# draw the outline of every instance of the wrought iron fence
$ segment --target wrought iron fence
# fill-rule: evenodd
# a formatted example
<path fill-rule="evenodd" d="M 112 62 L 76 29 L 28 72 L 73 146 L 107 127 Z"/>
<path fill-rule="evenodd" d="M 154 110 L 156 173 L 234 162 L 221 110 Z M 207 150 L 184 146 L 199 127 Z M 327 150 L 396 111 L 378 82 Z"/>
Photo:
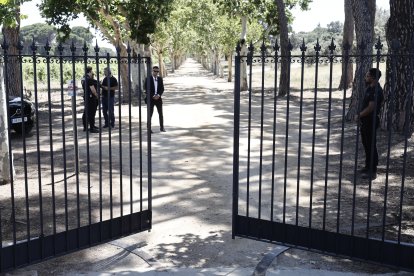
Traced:
<path fill-rule="evenodd" d="M 252 44 L 246 50 L 238 44 L 235 65 L 234 149 L 233 186 L 233 235 L 286 244 L 310 250 L 382 263 L 414 270 L 414 159 L 412 129 L 413 91 L 414 47 L 410 53 L 401 53 L 399 47 L 391 47 L 390 53 L 382 53 L 381 41 L 377 41 L 375 54 L 369 55 L 360 54 L 366 49 L 358 49 L 357 54 L 351 54 L 348 46 L 341 52 L 332 41 L 327 54 L 323 55 L 319 44 L 314 46 L 315 53 L 308 54 L 304 43 L 299 54 L 293 54 L 291 44 L 283 56 L 277 44 L 270 48 L 262 45 L 257 55 Z M 360 174 L 358 170 L 364 167 L 365 154 L 360 136 L 361 124 L 349 119 L 355 116 L 347 116 L 350 107 L 357 102 L 354 113 L 358 114 L 362 107 L 365 86 L 361 91 L 366 70 L 372 67 L 383 71 L 381 82 L 384 87 L 384 102 L 380 116 L 383 129 L 377 129 L 377 143 L 379 155 L 379 163 L 376 173 Z M 343 64 L 347 67 L 356 64 L 356 81 L 353 88 L 338 90 Z M 280 96 L 279 77 L 286 72 L 286 95 Z M 406 116 L 402 131 L 396 131 L 395 121 L 398 114 Z M 241 90 L 243 70 L 247 70 L 247 91 Z M 404 85 L 397 83 L 399 73 L 405 76 Z M 401 72 L 398 64 L 406 61 L 406 72 Z M 286 69 L 280 69 L 284 61 L 287 65 Z M 375 118 L 371 131 L 375 132 Z M 375 87 L 376 96 L 380 88 Z M 372 164 L 373 154 L 369 154 Z"/>
<path fill-rule="evenodd" d="M 5 271 L 50 257 L 90 246 L 122 236 L 151 229 L 151 138 L 147 130 L 149 126 L 145 114 L 149 110 L 141 104 L 141 80 L 145 70 L 151 72 L 151 58 L 139 56 L 132 57 L 129 46 L 124 56 L 118 47 L 116 57 L 99 53 L 99 46 L 95 47 L 96 56 L 89 56 L 87 46 L 82 48 L 84 55 L 76 56 L 76 48 L 72 43 L 70 56 L 64 56 L 65 49 L 60 44 L 57 48 L 58 55 L 50 55 L 50 45 L 45 44 L 46 55 L 37 54 L 38 45 L 32 44 L 32 55 L 22 55 L 22 46 L 17 46 L 17 54 L 9 54 L 10 46 L 3 42 L 1 60 L 4 69 L 8 124 L 8 147 L 0 154 L 9 154 L 9 182 L 0 186 L 0 241 L 2 246 L 0 252 L 0 271 Z M 102 83 L 103 69 L 112 69 L 121 87 L 115 94 L 115 127 L 103 128 L 104 118 L 101 111 L 101 104 L 104 98 L 109 101 L 109 97 L 101 98 L 102 86 L 110 84 Z M 96 86 L 99 102 L 96 118 L 99 131 L 83 128 L 81 116 L 84 111 L 88 123 L 88 97 L 84 98 L 81 80 L 85 74 L 89 65 L 96 74 Z M 133 80 L 137 81 L 137 99 L 131 84 Z M 18 94 L 13 100 L 9 94 L 17 86 Z M 13 69 L 18 75 L 9 74 Z"/>

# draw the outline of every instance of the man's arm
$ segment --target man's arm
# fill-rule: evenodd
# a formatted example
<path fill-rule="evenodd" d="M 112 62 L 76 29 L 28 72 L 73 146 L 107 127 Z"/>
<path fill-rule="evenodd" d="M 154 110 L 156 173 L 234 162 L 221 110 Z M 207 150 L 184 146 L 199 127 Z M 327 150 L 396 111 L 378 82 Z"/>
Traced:
<path fill-rule="evenodd" d="M 94 85 L 92 85 L 91 84 L 90 89 L 93 95 L 97 98 L 98 98 L 98 94 L 96 90 Z"/>
<path fill-rule="evenodd" d="M 353 120 L 357 122 L 360 119 L 364 117 L 369 116 L 373 111 L 374 113 L 375 105 L 375 101 L 371 101 L 367 104 L 369 105 L 360 112 L 356 114 L 355 115 Z"/>
<path fill-rule="evenodd" d="M 164 90 L 163 78 L 160 77 L 159 80 L 158 90 L 157 93 L 161 96 L 163 94 Z"/>
<path fill-rule="evenodd" d="M 374 101 L 370 101 L 367 107 L 362 110 L 359 114 L 359 116 L 360 118 L 368 116 L 374 111 L 375 107 L 375 103 Z"/>

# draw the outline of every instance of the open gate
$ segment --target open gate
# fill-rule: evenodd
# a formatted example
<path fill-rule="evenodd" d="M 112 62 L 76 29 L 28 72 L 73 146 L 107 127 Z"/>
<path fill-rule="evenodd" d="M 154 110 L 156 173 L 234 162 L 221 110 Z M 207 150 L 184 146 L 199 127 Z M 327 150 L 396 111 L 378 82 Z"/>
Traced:
<path fill-rule="evenodd" d="M 82 249 L 123 236 L 151 229 L 152 222 L 151 187 L 151 137 L 145 125 L 148 110 L 141 106 L 141 82 L 137 80 L 137 87 L 133 87 L 131 79 L 141 80 L 141 75 L 152 70 L 150 57 L 132 56 L 128 45 L 127 56 L 122 56 L 118 47 L 116 56 L 100 55 L 98 46 L 94 48 L 95 54 L 90 54 L 86 46 L 79 50 L 73 45 L 60 45 L 53 50 L 49 45 L 39 48 L 33 43 L 28 55 L 22 54 L 23 47 L 19 45 L 17 54 L 10 54 L 11 47 L 3 43 L 1 60 L 4 76 L 9 76 L 12 70 L 17 84 L 10 83 L 11 78 L 5 77 L 2 89 L 6 96 L 7 119 L 9 124 L 7 147 L 8 160 L 3 167 L 9 170 L 9 181 L 0 186 L 0 243 L 0 273 L 51 257 Z M 110 69 L 118 81 L 119 87 L 115 94 L 115 127 L 103 128 L 97 133 L 83 129 L 81 116 L 85 108 L 81 80 L 85 74 L 87 66 L 91 66 L 96 78 L 96 88 L 100 99 L 103 84 L 104 68 Z M 104 118 L 99 104 L 96 125 L 103 127 Z M 19 89 L 20 97 L 12 99 L 9 95 L 13 85 Z M 31 94 L 31 101 L 20 101 Z M 123 78 L 123 74 L 128 74 L 127 78 Z"/>
<path fill-rule="evenodd" d="M 362 179 L 357 170 L 363 166 L 365 158 L 360 140 L 358 123 L 346 120 L 352 89 L 337 90 L 342 71 L 341 66 L 345 67 L 372 59 L 371 67 L 379 68 L 383 73 L 382 84 L 384 84 L 386 59 L 394 74 L 399 58 L 397 50 L 382 55 L 380 42 L 376 44 L 377 56 L 351 55 L 346 48 L 342 54 L 337 54 L 333 40 L 328 49 L 321 49 L 319 44 L 314 47 L 314 52 L 308 55 L 306 47 L 303 43 L 297 55 L 293 52 L 290 43 L 285 56 L 280 55 L 278 44 L 271 48 L 262 45 L 259 54 L 255 54 L 253 45 L 238 45 L 235 59 L 233 205 L 233 237 L 238 236 L 283 244 L 309 250 L 375 262 L 410 270 L 414 270 L 414 197 L 413 140 L 411 136 L 412 130 L 408 123 L 403 132 L 395 132 L 391 126 L 387 131 L 379 130 L 377 136 L 380 158 L 380 162 L 376 179 Z M 398 89 L 393 76 L 385 88 L 385 102 L 392 111 Z M 285 96 L 279 96 L 279 82 L 282 61 L 289 61 L 285 70 L 288 88 Z M 405 103 L 408 111 L 412 109 L 413 89 L 412 85 L 407 87 Z M 413 66 L 414 54 L 406 57 Z M 355 72 L 363 78 L 366 72 Z M 241 91 L 240 87 L 247 85 L 247 91 Z M 247 72 L 247 78 L 243 81 L 243 72 Z M 407 83 L 413 83 L 413 73 Z M 394 116 L 384 116 L 390 120 Z"/>

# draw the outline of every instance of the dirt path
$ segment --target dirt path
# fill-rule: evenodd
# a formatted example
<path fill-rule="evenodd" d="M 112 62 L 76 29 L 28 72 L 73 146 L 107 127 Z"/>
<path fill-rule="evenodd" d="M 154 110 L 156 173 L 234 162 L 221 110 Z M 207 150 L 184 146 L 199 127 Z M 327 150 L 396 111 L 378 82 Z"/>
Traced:
<path fill-rule="evenodd" d="M 188 60 L 175 74 L 167 77 L 164 98 L 166 134 L 157 132 L 152 136 L 153 146 L 153 211 L 154 224 L 153 231 L 147 236 L 148 252 L 162 262 L 170 263 L 176 266 L 190 266 L 203 267 L 230 266 L 235 263 L 253 267 L 260 259 L 261 254 L 272 247 L 263 243 L 231 238 L 232 168 L 233 106 L 233 84 L 221 79 L 214 79 L 193 60 Z M 158 119 L 154 113 L 153 122 L 154 129 L 158 131 Z"/>

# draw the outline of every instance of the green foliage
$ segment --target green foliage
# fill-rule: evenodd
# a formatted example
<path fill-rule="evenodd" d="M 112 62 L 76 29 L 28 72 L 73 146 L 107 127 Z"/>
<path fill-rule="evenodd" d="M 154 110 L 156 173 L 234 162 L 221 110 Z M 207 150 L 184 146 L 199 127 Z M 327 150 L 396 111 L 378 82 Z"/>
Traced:
<path fill-rule="evenodd" d="M 325 27 L 321 27 L 320 24 L 313 30 L 310 32 L 291 33 L 290 40 L 293 47 L 292 54 L 300 54 L 301 52 L 300 47 L 304 41 L 307 48 L 306 54 L 311 55 L 315 54 L 315 50 L 314 47 L 318 41 L 321 47 L 320 55 L 327 55 L 329 52 L 329 46 L 333 39 L 336 46 L 336 50 L 337 52 L 341 50 L 342 40 L 343 24 L 337 21 L 333 21 Z"/>
<path fill-rule="evenodd" d="M 380 37 L 383 40 L 385 40 L 386 35 L 385 31 L 387 22 L 390 16 L 390 12 L 389 10 L 385 10 L 381 8 L 377 8 L 376 11 L 374 27 L 375 38 L 376 38 Z"/>
<path fill-rule="evenodd" d="M 22 55 L 32 55 L 33 53 L 31 47 L 34 41 L 37 47 L 36 53 L 40 55 L 46 55 L 45 46 L 47 41 L 52 48 L 49 55 L 61 55 L 58 49 L 59 41 L 55 39 L 58 35 L 56 28 L 48 24 L 40 23 L 34 24 L 22 27 L 20 31 L 20 38 L 23 44 L 23 48 Z M 68 38 L 61 43 L 64 48 L 62 54 L 64 56 L 72 56 L 71 46 L 73 42 L 76 49 L 75 54 L 77 56 L 83 56 L 84 53 L 82 49 L 85 43 L 89 49 L 88 51 L 88 55 L 93 56 L 95 55 L 94 35 L 90 32 L 89 28 L 78 26 L 74 26 Z M 104 48 L 99 50 L 101 55 L 107 52 L 113 55 L 116 53 L 111 49 Z"/>
<path fill-rule="evenodd" d="M 36 69 L 36 73 L 38 85 L 45 86 L 47 85 L 47 78 L 48 74 L 49 74 L 51 83 L 60 83 L 60 78 L 61 64 L 58 59 L 52 58 L 49 64 L 49 73 L 47 68 L 47 60 L 44 58 L 37 58 Z M 85 75 L 85 64 L 82 62 L 75 62 L 73 66 L 73 62 L 62 62 L 62 71 L 63 83 L 66 83 L 74 78 L 79 82 L 81 78 Z M 23 79 L 24 83 L 29 86 L 34 84 L 34 68 L 33 59 L 27 57 L 22 65 Z M 99 67 L 99 72 L 100 80 L 103 80 L 104 75 L 103 69 L 107 67 L 106 63 L 102 63 Z M 113 65 L 111 68 L 112 73 L 115 77 L 118 73 L 117 66 Z M 96 64 L 94 64 L 95 60 L 90 59 L 88 65 L 93 66 L 94 70 L 96 70 Z M 73 69 L 75 69 L 75 76 L 73 76 Z"/>
<path fill-rule="evenodd" d="M 263 26 L 263 37 L 269 35 L 277 35 L 279 32 L 279 24 L 277 8 L 274 0 L 254 0 L 250 1 L 238 0 L 213 0 L 214 4 L 218 5 L 221 13 L 233 17 L 248 16 L 250 22 L 257 22 Z M 313 0 L 285 0 L 286 14 L 289 23 L 293 22 L 293 17 L 290 11 L 293 8 L 298 5 L 302 10 L 307 10 L 309 5 Z"/>
<path fill-rule="evenodd" d="M 14 27 L 18 26 L 18 22 L 19 18 L 16 16 L 20 14 L 19 13 L 20 6 L 22 3 L 30 1 L 31 0 L 18 0 L 20 1 L 12 0 L 4 0 L 0 2 L 0 25 L 6 26 L 9 27 Z"/>
<path fill-rule="evenodd" d="M 166 20 L 171 8 L 171 4 L 173 0 L 159 0 L 145 1 L 137 0 L 125 1 L 117 0 L 113 1 L 107 0 L 102 0 L 98 1 L 92 0 L 43 0 L 40 7 L 43 16 L 47 18 L 49 23 L 57 26 L 60 33 L 59 39 L 67 39 L 71 31 L 69 27 L 68 22 L 78 17 L 82 12 L 92 25 L 97 25 L 99 22 L 100 28 L 104 28 L 104 31 L 113 34 L 119 32 L 124 40 L 132 39 L 140 43 L 149 43 L 148 34 L 155 32 L 156 22 Z"/>

